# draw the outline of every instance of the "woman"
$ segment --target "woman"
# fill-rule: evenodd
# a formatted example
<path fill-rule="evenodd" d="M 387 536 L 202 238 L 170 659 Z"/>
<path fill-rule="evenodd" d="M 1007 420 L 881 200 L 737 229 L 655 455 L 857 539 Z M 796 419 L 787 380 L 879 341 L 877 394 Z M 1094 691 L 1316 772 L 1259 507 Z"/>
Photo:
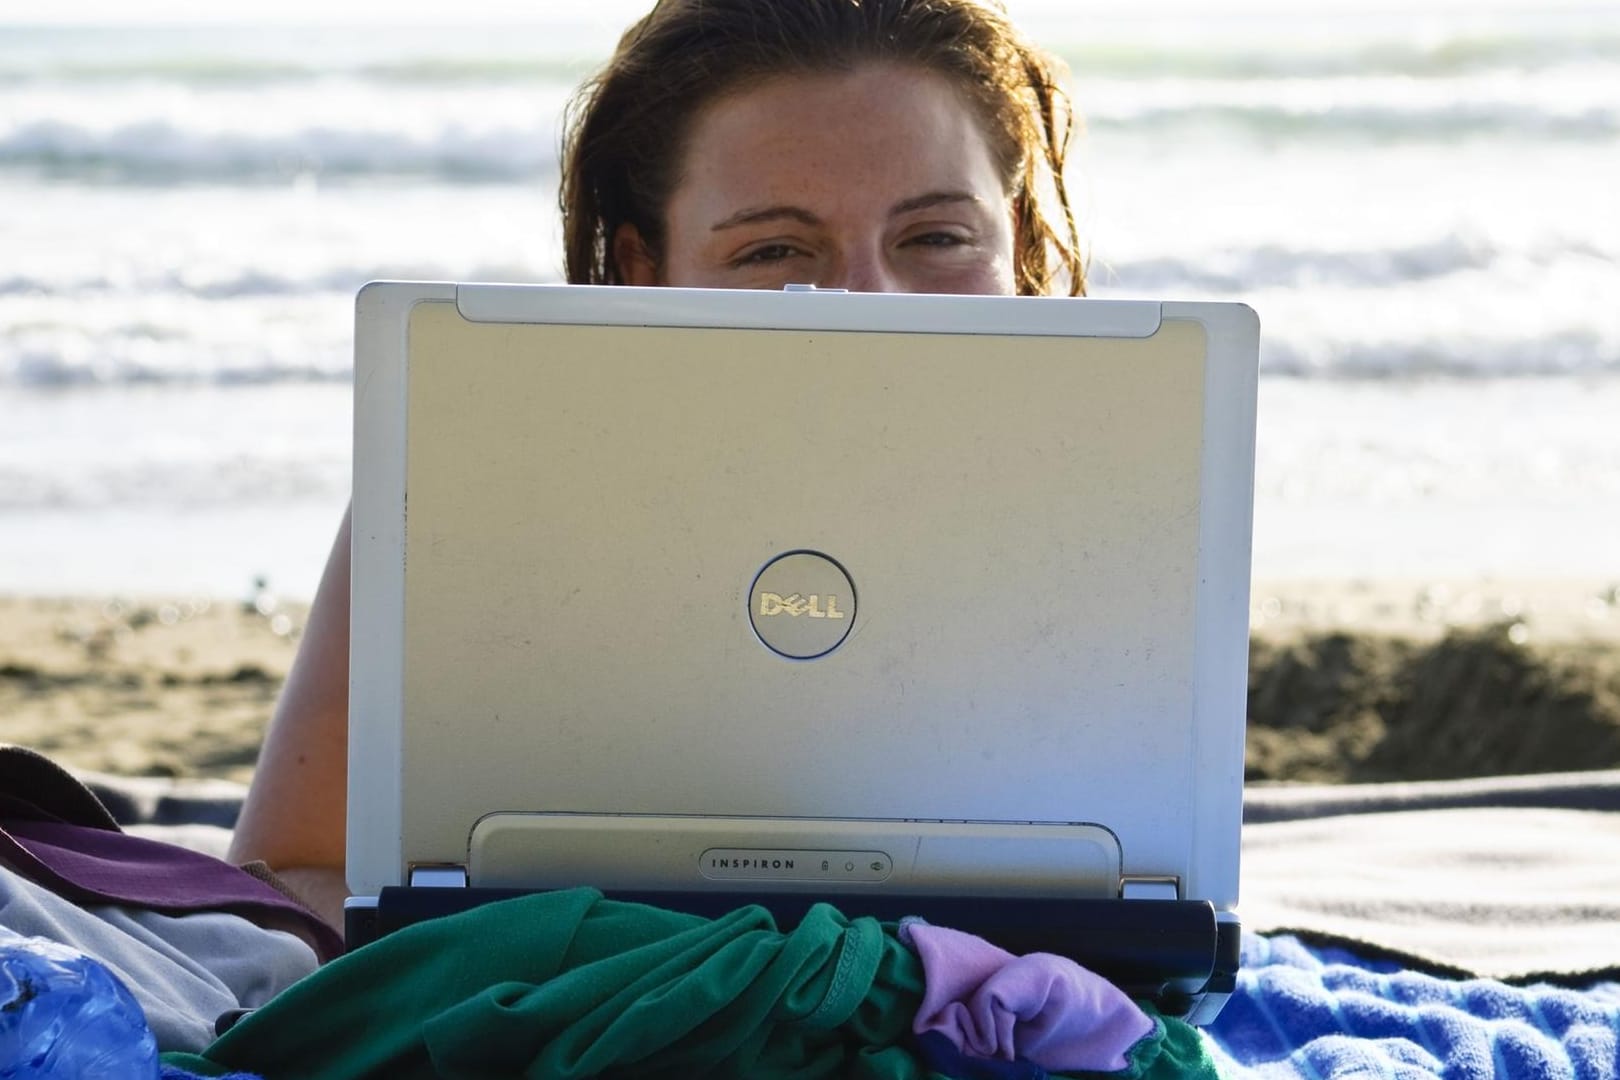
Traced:
<path fill-rule="evenodd" d="M 1082 294 L 1085 274 L 1062 175 L 1071 121 L 1056 63 L 1024 42 L 999 9 L 978 0 L 664 0 L 625 33 L 606 69 L 580 90 L 567 114 L 561 194 L 568 280 L 575 283 L 780 289 L 787 282 L 878 292 Z M 350 538 L 347 515 L 338 534 L 295 661 L 277 707 L 232 846 L 234 861 L 264 860 L 335 923 L 343 900 Z"/>

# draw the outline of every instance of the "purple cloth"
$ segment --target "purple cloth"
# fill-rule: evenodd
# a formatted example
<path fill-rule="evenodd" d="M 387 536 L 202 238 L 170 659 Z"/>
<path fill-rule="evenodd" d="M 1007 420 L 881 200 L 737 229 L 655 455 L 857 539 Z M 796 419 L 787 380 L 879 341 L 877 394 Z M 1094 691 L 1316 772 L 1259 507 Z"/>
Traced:
<path fill-rule="evenodd" d="M 908 919 L 900 934 L 918 953 L 925 975 L 924 999 L 912 1028 L 917 1035 L 937 1031 L 969 1056 L 1014 1062 L 1023 1059 L 1052 1071 L 1116 1072 L 1128 1068 L 1127 1051 L 1156 1030 L 1153 1021 L 1113 984 L 1064 957 L 1036 952 L 1019 958 L 976 936 Z"/>
<path fill-rule="evenodd" d="M 259 922 L 296 922 L 315 942 L 324 959 L 342 954 L 343 944 L 336 931 L 300 904 L 235 866 L 198 852 L 104 828 L 9 817 L 0 822 L 0 859 L 28 878 L 77 903 L 114 904 L 146 908 L 169 914 L 223 910 Z"/>

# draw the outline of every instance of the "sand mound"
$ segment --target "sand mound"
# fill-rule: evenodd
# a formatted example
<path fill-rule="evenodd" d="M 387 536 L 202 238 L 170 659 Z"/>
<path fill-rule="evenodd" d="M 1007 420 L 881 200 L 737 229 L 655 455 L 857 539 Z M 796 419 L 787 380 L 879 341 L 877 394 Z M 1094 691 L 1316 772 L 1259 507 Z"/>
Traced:
<path fill-rule="evenodd" d="M 1371 781 L 1448 778 L 1620 767 L 1620 656 L 1611 643 L 1563 643 L 1554 651 L 1517 641 L 1512 622 L 1452 631 L 1436 641 L 1325 632 L 1277 642 L 1257 637 L 1251 647 L 1246 777 L 1252 780 Z"/>

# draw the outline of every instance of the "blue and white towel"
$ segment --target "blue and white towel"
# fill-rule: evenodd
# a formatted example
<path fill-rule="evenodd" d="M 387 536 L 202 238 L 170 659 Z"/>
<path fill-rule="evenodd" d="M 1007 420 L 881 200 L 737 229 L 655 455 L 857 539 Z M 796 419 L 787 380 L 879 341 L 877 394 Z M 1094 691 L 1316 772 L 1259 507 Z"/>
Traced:
<path fill-rule="evenodd" d="M 1517 1080 L 1612 1080 L 1620 1075 L 1620 982 L 1598 983 L 1580 990 L 1547 985 L 1515 986 L 1488 979 L 1453 980 L 1416 972 L 1390 961 L 1369 961 L 1338 949 L 1310 947 L 1293 937 L 1245 935 L 1238 989 L 1208 1033 L 1221 1074 L 1235 1080 L 1372 1080 L 1511 1078 Z"/>

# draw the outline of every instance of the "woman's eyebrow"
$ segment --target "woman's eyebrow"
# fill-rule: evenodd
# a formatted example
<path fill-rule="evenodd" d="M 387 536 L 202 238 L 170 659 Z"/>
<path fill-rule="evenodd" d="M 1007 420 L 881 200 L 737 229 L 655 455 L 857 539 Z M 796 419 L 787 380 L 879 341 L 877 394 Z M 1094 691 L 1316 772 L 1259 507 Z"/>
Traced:
<path fill-rule="evenodd" d="M 791 220 L 810 227 L 820 227 L 822 220 L 803 208 L 787 205 L 766 206 L 768 207 L 744 209 L 711 226 L 711 231 L 719 231 L 744 225 L 756 224 L 778 220 Z"/>
<path fill-rule="evenodd" d="M 811 227 L 820 227 L 823 223 L 821 219 L 804 208 L 786 204 L 744 209 L 712 225 L 711 230 L 716 232 L 741 226 L 781 220 L 789 220 Z M 963 202 L 978 205 L 983 201 L 976 195 L 965 191 L 936 191 L 908 198 L 893 205 L 888 212 L 890 217 L 946 204 Z"/>
<path fill-rule="evenodd" d="M 905 199 L 893 205 L 889 211 L 889 216 L 896 216 L 945 204 L 963 202 L 971 203 L 976 205 L 983 202 L 978 196 L 966 191 L 937 191 Z"/>

